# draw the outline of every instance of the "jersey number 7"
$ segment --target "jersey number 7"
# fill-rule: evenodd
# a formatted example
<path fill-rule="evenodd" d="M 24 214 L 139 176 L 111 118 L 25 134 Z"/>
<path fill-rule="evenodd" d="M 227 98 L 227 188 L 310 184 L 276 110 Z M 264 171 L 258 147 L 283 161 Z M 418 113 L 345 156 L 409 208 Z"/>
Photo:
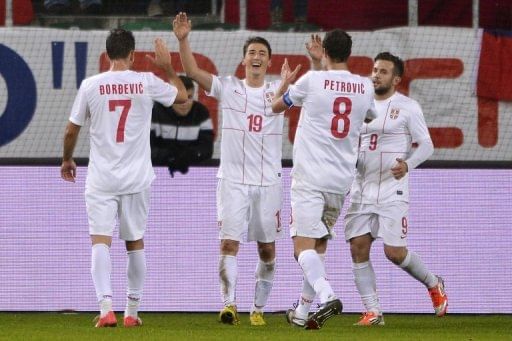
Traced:
<path fill-rule="evenodd" d="M 128 114 L 131 107 L 131 100 L 109 100 L 109 112 L 115 112 L 117 107 L 122 107 L 122 109 L 118 124 L 116 136 L 116 143 L 124 143 L 125 127 Z"/>
<path fill-rule="evenodd" d="M 350 128 L 350 121 L 349 116 L 351 112 L 352 107 L 352 103 L 350 98 L 344 97 L 338 97 L 334 100 L 333 107 L 333 112 L 334 116 L 331 121 L 331 132 L 334 137 L 339 138 L 343 138 L 347 136 L 349 132 Z M 340 120 L 343 121 L 343 130 L 339 131 Z"/>

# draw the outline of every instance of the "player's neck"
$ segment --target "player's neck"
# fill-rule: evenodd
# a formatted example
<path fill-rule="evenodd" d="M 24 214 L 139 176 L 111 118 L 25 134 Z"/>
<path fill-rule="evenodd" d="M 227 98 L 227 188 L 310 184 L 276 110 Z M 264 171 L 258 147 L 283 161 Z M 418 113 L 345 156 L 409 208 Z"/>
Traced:
<path fill-rule="evenodd" d="M 265 80 L 264 75 L 256 75 L 246 74 L 246 80 L 245 78 L 246 85 L 252 88 L 258 88 L 263 86 Z"/>
<path fill-rule="evenodd" d="M 329 60 L 328 59 L 326 64 L 327 70 L 341 70 L 348 71 L 348 67 L 347 63 L 343 62 L 344 63 L 336 63 Z"/>
<path fill-rule="evenodd" d="M 376 94 L 375 95 L 375 100 L 379 100 L 380 101 L 385 100 L 389 98 L 395 94 L 396 90 L 394 89 L 390 89 L 389 91 L 385 93 L 380 95 Z"/>
<path fill-rule="evenodd" d="M 110 63 L 110 71 L 125 71 L 130 69 L 130 64 L 129 60 L 125 59 L 115 59 L 117 60 L 112 60 Z"/>

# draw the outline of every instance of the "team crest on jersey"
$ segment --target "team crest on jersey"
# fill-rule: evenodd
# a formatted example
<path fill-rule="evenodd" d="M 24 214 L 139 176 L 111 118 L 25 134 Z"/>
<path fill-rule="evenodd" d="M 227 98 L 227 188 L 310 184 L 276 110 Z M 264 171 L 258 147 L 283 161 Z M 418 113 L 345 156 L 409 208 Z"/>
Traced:
<path fill-rule="evenodd" d="M 400 109 L 392 108 L 390 112 L 390 118 L 393 119 L 397 119 L 399 115 Z"/>
<path fill-rule="evenodd" d="M 265 98 L 268 103 L 272 103 L 272 101 L 275 96 L 274 92 L 270 91 L 271 92 L 265 92 Z"/>
<path fill-rule="evenodd" d="M 400 114 L 400 109 L 392 108 L 389 114 L 389 118 L 393 119 L 391 120 L 396 120 L 398 118 L 398 114 Z"/>

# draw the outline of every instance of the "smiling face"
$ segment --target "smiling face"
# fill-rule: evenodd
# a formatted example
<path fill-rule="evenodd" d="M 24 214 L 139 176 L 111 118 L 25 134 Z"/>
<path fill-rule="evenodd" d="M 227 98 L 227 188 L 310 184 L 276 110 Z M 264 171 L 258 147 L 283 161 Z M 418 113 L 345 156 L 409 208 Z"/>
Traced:
<path fill-rule="evenodd" d="M 248 45 L 247 50 L 242 61 L 242 63 L 245 67 L 246 78 L 258 78 L 266 75 L 268 66 L 270 66 L 270 55 L 268 49 L 264 44 L 260 43 L 252 43 Z"/>

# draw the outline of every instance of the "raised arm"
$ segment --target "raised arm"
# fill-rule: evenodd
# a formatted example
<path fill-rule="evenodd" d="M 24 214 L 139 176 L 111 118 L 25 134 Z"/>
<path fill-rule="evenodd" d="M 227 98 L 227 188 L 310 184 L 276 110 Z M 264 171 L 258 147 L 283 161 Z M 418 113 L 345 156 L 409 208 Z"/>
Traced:
<path fill-rule="evenodd" d="M 291 70 L 288 64 L 288 62 L 286 58 L 281 69 L 281 82 L 278 89 L 273 101 L 272 102 L 272 110 L 275 114 L 283 111 L 287 109 L 291 106 L 289 99 L 282 97 L 288 89 L 289 85 L 294 81 L 297 75 L 301 68 L 301 64 L 297 65 L 293 72 Z"/>
<path fill-rule="evenodd" d="M 179 47 L 180 55 L 183 67 L 187 75 L 188 76 L 193 79 L 204 89 L 209 92 L 211 89 L 213 79 L 210 73 L 198 67 L 197 63 L 193 55 L 188 39 L 188 35 L 191 30 L 191 22 L 187 17 L 186 13 L 180 12 L 173 21 L 173 30 L 179 42 Z"/>
<path fill-rule="evenodd" d="M 188 99 L 188 95 L 186 90 L 181 80 L 177 75 L 172 65 L 171 56 L 169 51 L 165 43 L 161 38 L 157 38 L 154 42 L 155 57 L 154 58 L 148 55 L 145 56 L 156 66 L 164 70 L 170 81 L 173 85 L 177 88 L 178 92 L 176 97 L 174 103 L 180 104 L 185 103 Z"/>
<path fill-rule="evenodd" d="M 318 34 L 312 34 L 309 42 L 305 44 L 306 48 L 311 59 L 312 67 L 313 70 L 323 70 L 324 68 L 322 64 L 323 51 L 322 40 Z"/>

